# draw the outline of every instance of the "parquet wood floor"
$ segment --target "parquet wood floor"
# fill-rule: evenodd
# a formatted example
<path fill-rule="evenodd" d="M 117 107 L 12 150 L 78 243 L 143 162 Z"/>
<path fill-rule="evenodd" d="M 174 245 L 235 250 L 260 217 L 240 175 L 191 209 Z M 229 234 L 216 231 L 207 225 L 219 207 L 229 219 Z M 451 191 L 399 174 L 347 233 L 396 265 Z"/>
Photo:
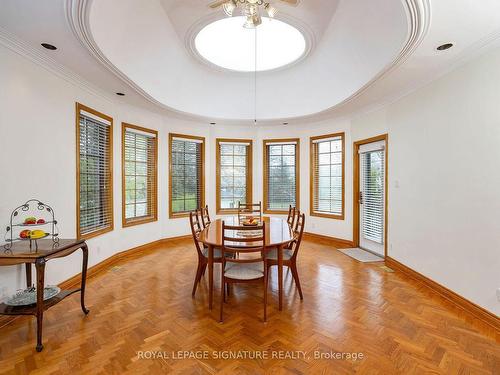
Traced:
<path fill-rule="evenodd" d="M 240 285 L 234 287 L 224 311 L 225 323 L 218 323 L 218 290 L 213 312 L 207 310 L 207 279 L 203 279 L 195 299 L 190 298 L 195 269 L 196 253 L 189 240 L 180 240 L 120 262 L 116 266 L 89 279 L 86 300 L 91 313 L 85 318 L 80 309 L 78 295 L 73 296 L 46 312 L 44 324 L 44 351 L 35 353 L 36 323 L 32 317 L 20 317 L 0 329 L 0 373 L 35 374 L 145 374 L 168 373 L 191 374 L 257 374 L 261 373 L 318 374 L 500 374 L 500 341 L 498 333 L 426 288 L 398 272 L 390 273 L 380 268 L 380 264 L 361 264 L 320 241 L 304 241 L 299 260 L 299 269 L 305 301 L 300 300 L 289 273 L 285 280 L 284 311 L 278 312 L 277 305 L 276 269 L 273 271 L 267 324 L 262 323 L 262 293 L 260 287 Z M 268 353 L 269 359 L 229 360 L 218 358 L 213 354 L 232 350 L 234 355 L 241 351 L 262 351 Z M 315 359 L 315 350 L 324 355 L 330 352 L 363 353 L 363 359 Z M 178 359 L 171 356 L 178 351 L 201 351 L 209 359 Z M 148 353 L 156 350 L 156 356 L 171 357 L 151 359 L 139 358 L 138 352 Z M 293 354 L 298 358 L 272 358 L 272 356 Z M 305 358 L 300 354 L 285 351 L 305 351 Z"/>

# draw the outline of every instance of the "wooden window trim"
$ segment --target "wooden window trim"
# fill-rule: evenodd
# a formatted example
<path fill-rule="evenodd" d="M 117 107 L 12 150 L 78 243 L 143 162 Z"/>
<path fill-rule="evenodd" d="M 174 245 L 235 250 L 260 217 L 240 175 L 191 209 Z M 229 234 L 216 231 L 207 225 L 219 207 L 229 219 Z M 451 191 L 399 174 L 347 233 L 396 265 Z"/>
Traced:
<path fill-rule="evenodd" d="M 288 214 L 288 210 L 273 210 L 268 208 L 268 202 L 267 204 L 268 196 L 268 175 L 267 166 L 268 160 L 267 149 L 267 145 L 272 143 L 285 142 L 296 142 L 295 166 L 296 186 L 296 198 L 295 196 L 296 208 L 299 209 L 300 207 L 300 138 L 287 138 L 285 139 L 271 139 L 263 140 L 263 212 L 266 214 Z"/>
<path fill-rule="evenodd" d="M 336 133 L 318 136 L 310 137 L 310 216 L 334 219 L 339 220 L 345 220 L 345 132 Z M 315 161 L 314 145 L 314 141 L 322 139 L 338 137 L 340 136 L 342 140 L 342 214 L 340 215 L 324 213 L 320 213 L 314 212 L 314 197 L 317 192 L 317 188 L 314 184 L 314 175 L 316 160 Z"/>
<path fill-rule="evenodd" d="M 158 221 L 158 131 L 127 123 L 122 122 L 122 195 L 122 228 L 148 223 Z M 147 216 L 139 218 L 126 219 L 125 214 L 126 210 L 125 183 L 125 134 L 127 129 L 131 129 L 140 131 L 151 134 L 155 136 L 154 149 L 154 184 L 156 191 L 153 196 L 153 202 L 152 207 L 154 207 L 154 215 Z"/>
<path fill-rule="evenodd" d="M 253 141 L 250 139 L 238 139 L 216 138 L 216 214 L 233 214 L 238 212 L 237 208 L 233 209 L 224 209 L 220 207 L 221 205 L 220 187 L 221 185 L 220 164 L 221 160 L 220 147 L 219 147 L 221 142 L 248 143 L 250 144 L 247 155 L 246 187 L 246 191 L 247 203 L 252 203 L 253 199 L 253 190 L 252 186 L 253 182 Z"/>
<path fill-rule="evenodd" d="M 113 118 L 84 105 L 80 103 L 76 102 L 75 106 L 76 110 L 75 112 L 76 132 L 76 229 L 77 239 L 90 239 L 114 230 L 114 211 L 113 188 L 114 187 L 113 180 Z M 108 198 L 108 202 L 110 202 L 110 226 L 90 233 L 82 234 L 80 230 L 80 115 L 81 111 L 87 112 L 106 120 L 110 122 L 109 162 L 108 175 L 110 183 L 110 187 Z"/>
<path fill-rule="evenodd" d="M 182 218 L 189 217 L 189 212 L 177 213 L 172 212 L 172 166 L 173 168 L 172 159 L 172 142 L 174 137 L 190 139 L 202 141 L 201 146 L 201 197 L 200 195 L 201 203 L 201 207 L 205 207 L 205 137 L 173 133 L 169 133 L 169 142 L 168 146 L 169 162 L 169 179 L 168 177 L 169 185 L 169 219 Z"/>

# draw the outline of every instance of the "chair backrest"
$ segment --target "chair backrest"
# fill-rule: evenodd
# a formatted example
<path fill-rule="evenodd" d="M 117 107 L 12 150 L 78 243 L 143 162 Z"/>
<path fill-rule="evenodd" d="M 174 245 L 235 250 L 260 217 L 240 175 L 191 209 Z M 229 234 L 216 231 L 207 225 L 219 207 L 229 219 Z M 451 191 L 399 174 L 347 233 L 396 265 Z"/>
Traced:
<path fill-rule="evenodd" d="M 189 211 L 189 217 L 190 225 L 194 243 L 195 243 L 196 249 L 198 253 L 198 255 L 202 256 L 202 252 L 199 241 L 199 236 L 202 230 L 199 219 L 198 212 L 197 210 L 193 211 Z"/>
<path fill-rule="evenodd" d="M 289 207 L 287 221 L 288 224 L 293 227 L 293 226 L 295 219 L 295 214 L 296 208 L 291 205 L 289 205 Z"/>
<path fill-rule="evenodd" d="M 297 220 L 294 232 L 295 239 L 292 245 L 292 247 L 293 253 L 292 258 L 296 258 L 300 247 L 304 230 L 305 226 L 305 215 L 304 213 L 300 214 L 300 212 L 297 217 Z"/>
<path fill-rule="evenodd" d="M 238 202 L 238 216 L 239 220 L 257 216 L 258 214 L 259 219 L 262 219 L 262 205 L 260 201 L 258 202 L 260 203 L 244 203 Z"/>
<path fill-rule="evenodd" d="M 265 242 L 265 222 L 258 226 L 236 226 L 226 225 L 224 221 L 222 223 L 222 232 L 223 236 L 222 247 L 223 253 L 238 253 L 242 254 L 253 253 L 261 253 L 260 257 L 251 259 L 241 257 L 235 258 L 231 258 L 229 262 L 242 263 L 246 263 L 260 261 L 266 259 Z"/>
<path fill-rule="evenodd" d="M 201 208 L 200 211 L 201 221 L 204 229 L 205 228 L 211 223 L 209 213 L 208 205 L 205 205 L 207 206 Z"/>

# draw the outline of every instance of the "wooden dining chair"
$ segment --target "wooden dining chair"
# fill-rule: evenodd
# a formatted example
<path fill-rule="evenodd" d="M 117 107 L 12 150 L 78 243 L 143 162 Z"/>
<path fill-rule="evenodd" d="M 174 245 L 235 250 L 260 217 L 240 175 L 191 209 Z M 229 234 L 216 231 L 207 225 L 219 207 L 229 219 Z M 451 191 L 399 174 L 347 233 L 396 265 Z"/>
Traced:
<path fill-rule="evenodd" d="M 194 298 L 196 291 L 197 287 L 204 273 L 208 263 L 208 248 L 200 245 L 199 236 L 202 230 L 200 222 L 198 210 L 189 212 L 189 218 L 192 235 L 198 257 L 198 264 L 194 283 L 192 291 L 192 295 Z M 214 249 L 214 263 L 222 263 L 222 259 L 221 255 L 222 253 L 220 249 Z"/>
<path fill-rule="evenodd" d="M 222 222 L 223 244 L 222 252 L 235 254 L 239 253 L 244 256 L 230 258 L 226 257 L 222 257 L 221 278 L 220 322 L 223 322 L 223 306 L 226 301 L 226 285 L 237 283 L 262 283 L 264 291 L 264 322 L 267 321 L 267 283 L 268 281 L 267 272 L 265 242 L 265 222 L 260 226 L 226 226 L 224 221 Z M 263 233 L 260 235 L 252 236 L 253 231 Z M 236 236 L 235 232 L 239 232 L 240 236 Z"/>
<path fill-rule="evenodd" d="M 243 220 L 252 217 L 258 216 L 260 221 L 262 221 L 262 205 L 260 200 L 259 203 L 244 203 L 238 202 L 238 218 L 240 223 L 242 219 Z"/>
<path fill-rule="evenodd" d="M 303 300 L 303 294 L 301 288 L 297 267 L 297 258 L 300 247 L 305 225 L 305 214 L 298 214 L 296 226 L 294 230 L 294 234 L 295 238 L 291 244 L 290 248 L 283 249 L 283 266 L 288 267 L 290 271 L 291 269 L 292 275 L 299 293 L 300 299 Z M 269 273 L 269 267 L 278 265 L 278 256 L 277 249 L 273 249 L 269 251 L 267 258 L 267 265 L 268 271 L 266 276 L 268 277 Z"/>

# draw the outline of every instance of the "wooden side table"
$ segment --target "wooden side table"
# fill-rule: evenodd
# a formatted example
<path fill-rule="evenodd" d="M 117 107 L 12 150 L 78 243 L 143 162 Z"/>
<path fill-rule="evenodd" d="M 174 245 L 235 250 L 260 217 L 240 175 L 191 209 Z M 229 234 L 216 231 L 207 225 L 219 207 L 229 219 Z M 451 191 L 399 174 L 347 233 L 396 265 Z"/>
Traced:
<path fill-rule="evenodd" d="M 84 240 L 68 239 L 61 239 L 56 243 L 49 239 L 38 240 L 38 246 L 36 250 L 30 250 L 29 241 L 21 241 L 13 243 L 12 247 L 7 250 L 0 246 L 0 266 L 4 266 L 21 264 L 25 263 L 27 287 L 32 287 L 31 264 L 35 264 L 36 274 L 37 303 L 32 305 L 24 306 L 9 306 L 4 303 L 0 304 L 0 315 L 35 315 L 37 319 L 37 340 L 36 351 L 39 352 L 43 350 L 42 339 L 42 331 L 43 315 L 44 311 L 58 303 L 68 296 L 76 292 L 80 292 L 81 298 L 81 306 L 83 313 L 88 315 L 89 311 L 85 306 L 84 300 L 88 259 L 88 248 Z M 47 300 L 43 300 L 45 269 L 45 265 L 48 260 L 64 257 L 69 255 L 81 248 L 83 254 L 81 287 L 77 289 L 62 290 L 59 294 Z"/>

